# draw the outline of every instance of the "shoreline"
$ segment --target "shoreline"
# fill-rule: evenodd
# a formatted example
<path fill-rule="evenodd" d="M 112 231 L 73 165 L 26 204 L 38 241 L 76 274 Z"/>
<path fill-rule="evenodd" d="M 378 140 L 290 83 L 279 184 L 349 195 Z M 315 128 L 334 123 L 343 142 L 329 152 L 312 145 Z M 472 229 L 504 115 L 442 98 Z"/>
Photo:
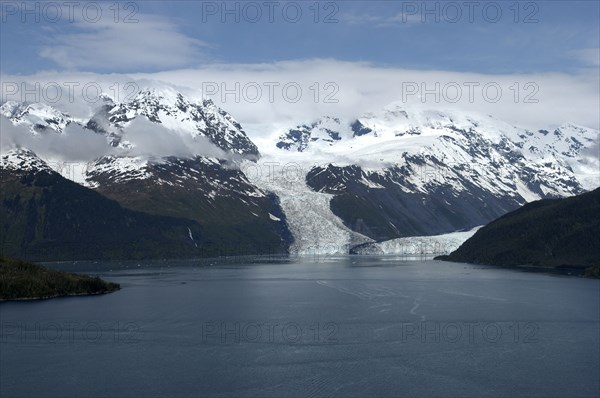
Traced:
<path fill-rule="evenodd" d="M 74 297 L 91 296 L 96 296 L 110 294 L 121 290 L 121 288 L 116 288 L 118 289 L 102 292 L 80 293 L 60 294 L 48 296 L 32 297 L 23 297 L 6 299 L 0 298 L 0 303 L 7 302 L 15 302 L 36 301 L 40 301 L 53 299 L 60 298 Z"/>
<path fill-rule="evenodd" d="M 463 261 L 449 260 L 447 255 L 442 255 L 434 258 L 433 260 L 443 262 L 463 263 L 477 266 L 510 269 L 515 269 L 527 272 L 536 272 L 550 274 L 555 274 L 567 276 L 579 277 L 589 279 L 596 279 L 600 278 L 600 266 L 579 266 L 563 265 L 559 266 L 537 265 L 532 265 L 524 264 L 518 265 L 494 264 L 474 263 Z"/>

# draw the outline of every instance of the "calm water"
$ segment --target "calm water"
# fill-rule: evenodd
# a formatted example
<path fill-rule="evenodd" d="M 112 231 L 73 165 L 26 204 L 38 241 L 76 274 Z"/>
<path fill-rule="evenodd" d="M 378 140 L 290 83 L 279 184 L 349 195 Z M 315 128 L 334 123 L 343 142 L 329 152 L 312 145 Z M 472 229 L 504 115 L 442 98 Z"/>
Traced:
<path fill-rule="evenodd" d="M 353 257 L 317 261 L 284 261 L 253 259 L 242 263 L 172 262 L 153 263 L 53 264 L 55 268 L 91 273 L 122 284 L 123 290 L 110 295 L 0 304 L 0 397 L 76 397 L 318 396 L 503 397 L 516 396 L 567 397 L 600 395 L 599 337 L 600 297 L 599 281 L 571 277 L 430 261 L 405 262 L 395 258 Z"/>

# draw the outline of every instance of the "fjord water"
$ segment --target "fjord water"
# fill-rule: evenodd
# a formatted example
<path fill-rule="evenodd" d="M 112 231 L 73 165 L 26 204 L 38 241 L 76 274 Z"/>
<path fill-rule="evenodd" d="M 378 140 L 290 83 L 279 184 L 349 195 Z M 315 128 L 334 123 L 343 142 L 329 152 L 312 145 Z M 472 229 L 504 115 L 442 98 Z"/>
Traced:
<path fill-rule="evenodd" d="M 322 259 L 246 259 L 242 260 L 51 264 L 55 268 L 92 274 L 122 284 L 122 291 L 107 295 L 0 304 L 0 397 L 115 397 L 268 396 L 455 397 L 459 396 L 496 397 L 519 396 L 555 397 L 598 396 L 600 392 L 600 296 L 599 281 L 560 275 L 432 261 L 407 261 L 392 257 L 343 257 Z"/>

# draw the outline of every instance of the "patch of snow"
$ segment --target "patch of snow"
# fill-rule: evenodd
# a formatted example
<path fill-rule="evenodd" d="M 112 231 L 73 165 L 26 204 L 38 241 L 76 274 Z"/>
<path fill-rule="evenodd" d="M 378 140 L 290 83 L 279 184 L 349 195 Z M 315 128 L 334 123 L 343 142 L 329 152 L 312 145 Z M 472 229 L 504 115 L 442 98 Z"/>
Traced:
<path fill-rule="evenodd" d="M 95 162 L 90 163 L 87 169 L 86 178 L 90 179 L 90 175 L 107 175 L 115 182 L 121 182 L 136 179 L 141 180 L 151 178 L 152 174 L 147 171 L 148 164 L 148 160 L 141 157 L 119 157 L 107 156 Z"/>
<path fill-rule="evenodd" d="M 541 199 L 541 197 L 537 194 L 531 191 L 521 180 L 517 180 L 516 183 L 517 192 L 526 202 L 530 202 L 535 201 Z"/>
<path fill-rule="evenodd" d="M 34 152 L 24 149 L 19 148 L 17 149 L 12 149 L 8 151 L 0 156 L 0 168 L 17 171 L 36 172 L 43 171 L 52 172 L 52 170 L 44 160 L 40 159 Z"/>

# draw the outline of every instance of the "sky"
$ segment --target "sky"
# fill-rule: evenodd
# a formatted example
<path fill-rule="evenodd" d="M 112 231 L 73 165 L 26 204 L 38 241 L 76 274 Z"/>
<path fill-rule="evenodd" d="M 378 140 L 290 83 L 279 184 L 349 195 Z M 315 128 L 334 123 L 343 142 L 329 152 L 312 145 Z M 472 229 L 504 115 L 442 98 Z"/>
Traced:
<path fill-rule="evenodd" d="M 392 102 L 419 103 L 435 108 L 449 107 L 482 112 L 528 128 L 548 128 L 567 121 L 599 128 L 600 2 L 594 1 L 284 1 L 219 1 L 43 2 L 1 1 L 0 74 L 3 101 L 24 95 L 22 89 L 15 93 L 15 83 L 102 82 L 103 88 L 157 80 L 201 91 L 237 118 L 253 135 L 265 134 L 276 126 L 299 122 L 326 114 L 353 118 Z"/>

